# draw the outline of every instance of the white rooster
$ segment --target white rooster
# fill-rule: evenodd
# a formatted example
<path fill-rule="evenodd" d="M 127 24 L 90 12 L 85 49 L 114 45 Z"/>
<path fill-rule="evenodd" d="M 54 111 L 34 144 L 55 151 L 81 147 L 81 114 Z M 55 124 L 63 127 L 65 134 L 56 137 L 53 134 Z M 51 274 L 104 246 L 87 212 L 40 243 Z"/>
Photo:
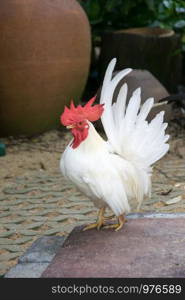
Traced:
<path fill-rule="evenodd" d="M 86 226 L 83 230 L 94 228 L 100 229 L 105 224 L 106 218 L 104 215 L 106 206 L 109 206 L 117 217 L 118 223 L 107 226 L 119 230 L 123 225 L 125 221 L 125 216 L 130 210 L 130 204 L 135 198 L 139 207 L 145 197 L 151 195 L 151 176 L 152 170 L 151 165 L 165 155 L 169 148 L 167 141 L 169 136 L 164 134 L 168 123 L 163 123 L 164 111 L 160 112 L 149 124 L 146 119 L 154 103 L 153 98 L 149 98 L 140 108 L 141 96 L 141 92 L 140 88 L 135 90 L 126 107 L 127 88 L 127 84 L 123 85 L 120 90 L 116 102 L 112 104 L 113 94 L 117 85 L 121 79 L 129 73 L 132 69 L 126 69 L 120 72 L 112 79 L 112 75 L 117 59 L 113 59 L 107 68 L 102 88 L 100 99 L 100 104 L 92 105 L 95 100 L 95 96 L 83 107 L 79 104 L 76 108 L 72 101 L 69 109 L 66 106 L 61 117 L 61 123 L 69 129 L 71 129 L 73 139 L 63 153 L 60 163 L 60 167 L 63 175 L 73 182 L 79 190 L 92 200 L 99 209 L 97 223 Z M 92 122 L 98 120 L 100 117 L 107 137 L 107 142 L 102 138 L 95 129 Z"/>

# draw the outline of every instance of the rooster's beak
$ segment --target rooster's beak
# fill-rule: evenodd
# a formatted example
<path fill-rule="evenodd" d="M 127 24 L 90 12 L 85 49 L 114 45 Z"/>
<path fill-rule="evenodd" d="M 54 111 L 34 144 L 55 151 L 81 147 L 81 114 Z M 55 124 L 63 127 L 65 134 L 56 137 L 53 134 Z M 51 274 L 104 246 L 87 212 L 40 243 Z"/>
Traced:
<path fill-rule="evenodd" d="M 66 126 L 67 129 L 71 129 L 75 127 L 74 125 L 70 125 Z"/>

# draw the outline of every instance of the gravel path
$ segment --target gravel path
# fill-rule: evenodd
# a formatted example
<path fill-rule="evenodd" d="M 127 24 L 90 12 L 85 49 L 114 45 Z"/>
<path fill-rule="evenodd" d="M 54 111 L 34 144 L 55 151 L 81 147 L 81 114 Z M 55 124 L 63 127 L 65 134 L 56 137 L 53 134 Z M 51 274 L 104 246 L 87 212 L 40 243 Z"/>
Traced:
<path fill-rule="evenodd" d="M 33 242 L 37 238 L 44 235 L 67 235 L 72 229 L 76 225 L 89 223 L 96 219 L 97 211 L 92 202 L 78 192 L 71 183 L 61 176 L 58 168 L 60 156 L 71 137 L 68 133 L 54 130 L 36 138 L 28 139 L 20 138 L 15 140 L 11 138 L 0 140 L 5 142 L 7 146 L 7 155 L 0 158 L 0 162 L 1 166 L 0 171 L 0 275 L 2 275 L 11 267 L 16 264 L 18 258 Z M 145 201 L 141 208 L 141 212 L 185 212 L 185 152 L 184 131 L 174 135 L 170 142 L 171 149 L 168 155 L 155 165 L 153 177 L 153 188 L 152 197 L 149 201 Z"/>

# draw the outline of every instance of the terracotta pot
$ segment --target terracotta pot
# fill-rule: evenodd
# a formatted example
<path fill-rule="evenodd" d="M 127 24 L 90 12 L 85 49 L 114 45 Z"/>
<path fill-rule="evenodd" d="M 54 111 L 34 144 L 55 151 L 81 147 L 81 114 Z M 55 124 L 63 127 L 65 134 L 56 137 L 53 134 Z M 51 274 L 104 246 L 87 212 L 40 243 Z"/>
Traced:
<path fill-rule="evenodd" d="M 0 19 L 0 33 L 1 37 L 0 50 L 0 135 L 13 135 L 22 134 L 31 135 L 39 133 L 55 127 L 59 124 L 59 117 L 64 108 L 64 104 L 68 104 L 71 98 L 78 100 L 84 88 L 88 73 L 90 61 L 90 52 L 91 44 L 89 23 L 83 10 L 76 0 L 70 0 L 1 0 Z"/>

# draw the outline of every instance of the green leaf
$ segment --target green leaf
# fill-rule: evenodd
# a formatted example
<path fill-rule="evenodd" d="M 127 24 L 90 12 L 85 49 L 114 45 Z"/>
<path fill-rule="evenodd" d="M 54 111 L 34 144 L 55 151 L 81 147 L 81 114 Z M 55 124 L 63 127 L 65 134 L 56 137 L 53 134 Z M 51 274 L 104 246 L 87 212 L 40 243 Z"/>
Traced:
<path fill-rule="evenodd" d="M 89 18 L 90 22 L 93 21 L 95 21 L 99 19 L 101 14 L 101 12 L 100 1 L 96 0 L 88 0 L 84 8 L 85 8 L 87 14 Z"/>
<path fill-rule="evenodd" d="M 180 54 L 182 52 L 182 48 L 179 48 L 175 50 L 176 51 L 171 52 L 169 56 L 172 57 L 173 57 Z"/>
<path fill-rule="evenodd" d="M 108 12 L 112 12 L 115 7 L 116 7 L 116 1 L 114 0 L 107 0 L 106 3 L 105 7 Z"/>
<path fill-rule="evenodd" d="M 126 15 L 130 12 L 133 7 L 137 6 L 135 2 L 136 1 L 132 1 L 126 0 L 124 1 L 122 1 L 122 6 L 120 8 L 122 12 L 122 14 Z"/>
<path fill-rule="evenodd" d="M 169 8 L 167 9 L 172 9 L 173 7 L 173 5 L 174 1 L 170 0 L 164 0 L 163 3 L 164 7 Z"/>
<path fill-rule="evenodd" d="M 96 25 L 102 23 L 103 19 L 104 18 L 98 18 L 100 19 L 92 20 L 90 22 L 91 25 Z"/>
<path fill-rule="evenodd" d="M 154 0 L 145 0 L 147 6 L 149 10 L 154 11 L 155 11 L 155 5 Z"/>
<path fill-rule="evenodd" d="M 163 3 L 159 3 L 158 8 L 158 13 L 160 14 L 164 13 L 165 9 L 163 5 Z"/>
<path fill-rule="evenodd" d="M 177 21 L 174 25 L 174 27 L 180 29 L 185 28 L 185 20 L 181 20 Z"/>
<path fill-rule="evenodd" d="M 183 44 L 182 47 L 182 51 L 185 52 L 185 44 Z"/>

